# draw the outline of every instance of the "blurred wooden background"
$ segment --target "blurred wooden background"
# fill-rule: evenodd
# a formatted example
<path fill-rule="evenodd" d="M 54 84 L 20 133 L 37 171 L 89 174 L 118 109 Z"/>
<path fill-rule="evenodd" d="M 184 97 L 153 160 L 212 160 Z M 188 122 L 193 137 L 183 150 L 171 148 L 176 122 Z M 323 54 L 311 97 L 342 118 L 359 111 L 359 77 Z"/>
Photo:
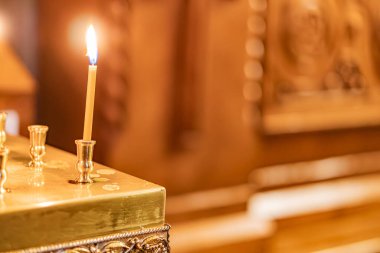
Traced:
<path fill-rule="evenodd" d="M 378 53 L 379 4 L 375 1 L 294 0 L 290 1 L 241 0 L 160 0 L 64 1 L 3 1 L 9 12 L 34 24 L 35 32 L 29 33 L 31 45 L 21 35 L 12 37 L 12 44 L 38 81 L 37 123 L 50 125 L 47 143 L 74 152 L 74 139 L 81 138 L 83 121 L 87 62 L 84 45 L 84 31 L 89 23 L 94 23 L 98 33 L 100 50 L 95 115 L 94 138 L 97 142 L 95 160 L 128 173 L 165 186 L 168 191 L 168 220 L 176 222 L 247 210 L 252 193 L 329 180 L 347 180 L 342 178 L 378 172 L 379 167 L 365 161 L 378 159 L 377 152 L 365 159 L 357 153 L 380 150 L 380 116 Z M 321 160 L 311 163 L 297 163 L 349 154 L 327 165 Z M 234 217 L 237 223 L 244 224 L 247 220 Z M 260 238 L 253 247 L 260 248 L 263 242 Z M 29 32 L 28 26 L 24 25 L 21 30 Z"/>
<path fill-rule="evenodd" d="M 167 186 L 169 195 L 246 183 L 249 173 L 256 168 L 269 165 L 322 158 L 330 156 L 380 149 L 380 128 L 376 126 L 361 128 L 342 129 L 338 128 L 326 131 L 301 132 L 294 130 L 292 134 L 267 135 L 263 130 L 259 108 L 243 95 L 247 79 L 243 70 L 249 57 L 246 52 L 246 42 L 250 35 L 247 22 L 254 12 L 249 1 L 241 0 L 221 1 L 146 1 L 66 1 L 62 3 L 41 0 L 36 2 L 38 7 L 39 55 L 38 62 L 40 86 L 39 95 L 38 120 L 51 126 L 50 143 L 70 151 L 75 150 L 72 140 L 81 137 L 87 61 L 81 35 L 87 23 L 92 22 L 99 26 L 100 48 L 98 89 L 97 87 L 95 138 L 98 142 L 96 149 L 98 160 L 116 168 Z M 320 110 L 319 121 L 328 121 L 323 116 L 329 109 Z M 352 109 L 348 103 L 346 112 Z"/>

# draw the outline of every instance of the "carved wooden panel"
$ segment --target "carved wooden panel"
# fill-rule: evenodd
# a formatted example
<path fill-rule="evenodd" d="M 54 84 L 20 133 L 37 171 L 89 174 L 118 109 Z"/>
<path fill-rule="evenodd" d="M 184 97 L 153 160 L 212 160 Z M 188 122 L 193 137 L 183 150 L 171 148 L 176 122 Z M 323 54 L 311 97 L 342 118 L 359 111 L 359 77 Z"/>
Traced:
<path fill-rule="evenodd" d="M 257 82 L 262 85 L 263 97 L 259 105 L 262 110 L 262 122 L 265 131 L 269 134 L 357 127 L 376 125 L 380 124 L 380 72 L 377 68 L 379 60 L 379 14 L 380 2 L 370 0 L 360 1 L 314 0 L 281 0 L 277 1 L 255 0 L 250 0 L 251 16 L 260 22 L 249 21 L 250 34 L 264 29 L 264 35 L 258 38 L 258 42 L 252 39 L 255 35 L 250 35 L 247 41 L 247 53 L 252 58 L 246 66 L 245 73 L 248 81 Z M 262 53 L 262 57 L 253 57 Z"/>

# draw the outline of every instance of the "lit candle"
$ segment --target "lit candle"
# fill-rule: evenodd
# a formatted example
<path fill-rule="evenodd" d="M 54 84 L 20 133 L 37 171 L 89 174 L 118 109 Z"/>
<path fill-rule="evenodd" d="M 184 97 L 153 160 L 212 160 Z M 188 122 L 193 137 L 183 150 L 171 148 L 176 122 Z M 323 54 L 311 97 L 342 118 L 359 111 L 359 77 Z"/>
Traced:
<path fill-rule="evenodd" d="M 97 63 L 97 58 L 98 54 L 97 49 L 97 44 L 95 31 L 93 26 L 91 25 L 87 30 L 86 37 L 87 51 L 87 55 L 89 59 L 89 63 L 87 87 L 86 99 L 85 116 L 84 125 L 83 140 L 87 141 L 91 140 L 92 133 L 93 115 L 94 106 L 95 92 L 96 81 Z"/>

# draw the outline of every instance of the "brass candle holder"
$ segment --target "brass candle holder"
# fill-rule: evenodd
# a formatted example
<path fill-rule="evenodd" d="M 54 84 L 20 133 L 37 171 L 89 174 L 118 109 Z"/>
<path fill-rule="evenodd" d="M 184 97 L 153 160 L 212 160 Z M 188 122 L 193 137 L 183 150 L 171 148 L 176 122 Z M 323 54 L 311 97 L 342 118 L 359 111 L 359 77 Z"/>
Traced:
<path fill-rule="evenodd" d="M 0 149 L 4 149 L 6 147 L 4 146 L 6 139 L 6 133 L 5 128 L 6 124 L 7 114 L 6 112 L 0 112 Z"/>
<path fill-rule="evenodd" d="M 85 141 L 87 140 L 77 140 L 75 141 L 77 148 L 77 159 L 76 167 L 79 173 L 79 177 L 76 181 L 76 183 L 92 183 L 93 181 L 90 177 L 90 173 L 92 172 L 94 167 L 92 159 L 93 159 L 93 152 L 94 146 L 97 142 L 93 140 Z"/>
<path fill-rule="evenodd" d="M 6 188 L 4 186 L 7 179 L 7 173 L 6 168 L 8 157 L 9 151 L 7 148 L 3 147 L 4 148 L 0 149 L 0 194 L 3 194 L 7 192 Z"/>
<path fill-rule="evenodd" d="M 32 125 L 28 127 L 28 128 L 30 135 L 30 155 L 32 160 L 30 161 L 29 165 L 30 167 L 41 168 L 44 164 L 43 160 L 42 159 L 45 154 L 46 154 L 46 150 L 45 145 L 47 132 L 48 130 L 48 126 L 42 125 Z"/>

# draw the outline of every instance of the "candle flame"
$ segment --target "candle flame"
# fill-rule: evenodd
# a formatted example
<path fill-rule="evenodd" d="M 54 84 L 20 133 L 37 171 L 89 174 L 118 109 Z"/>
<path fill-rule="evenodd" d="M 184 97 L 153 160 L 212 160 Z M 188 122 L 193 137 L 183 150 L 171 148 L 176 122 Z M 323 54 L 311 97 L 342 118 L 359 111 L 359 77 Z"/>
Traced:
<path fill-rule="evenodd" d="M 87 53 L 88 58 L 91 65 L 95 65 L 97 62 L 98 53 L 97 48 L 97 43 L 95 30 L 93 26 L 91 24 L 87 30 L 86 35 Z"/>

